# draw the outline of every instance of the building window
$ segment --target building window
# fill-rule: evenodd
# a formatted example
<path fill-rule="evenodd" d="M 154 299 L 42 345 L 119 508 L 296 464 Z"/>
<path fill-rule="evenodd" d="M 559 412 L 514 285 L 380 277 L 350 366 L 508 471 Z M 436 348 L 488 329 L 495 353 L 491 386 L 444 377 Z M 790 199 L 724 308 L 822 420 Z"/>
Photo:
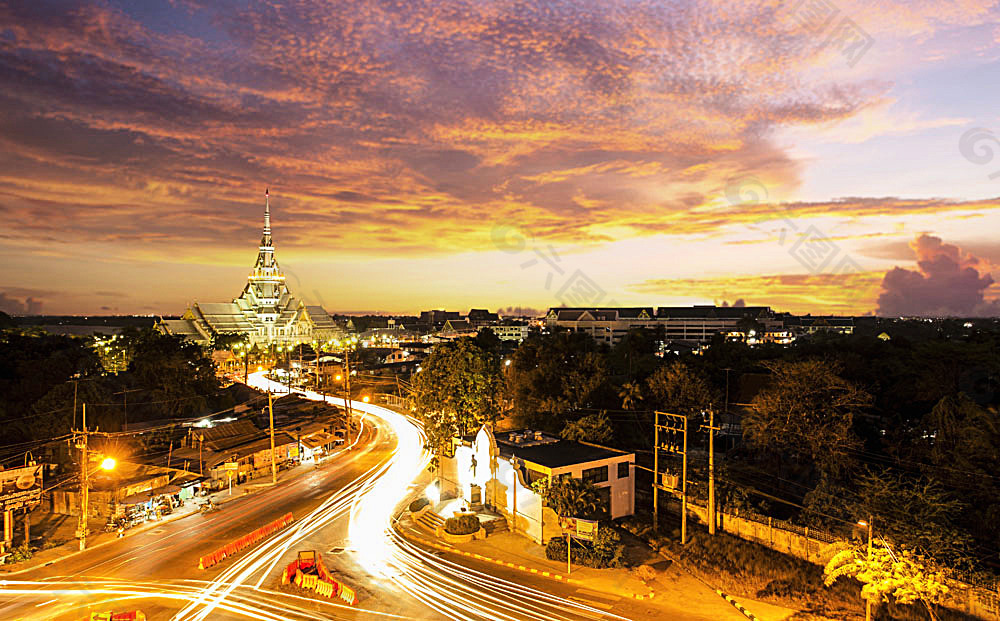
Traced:
<path fill-rule="evenodd" d="M 597 494 L 599 498 L 598 506 L 608 513 L 609 517 L 612 513 L 611 508 L 611 486 L 599 488 L 597 490 Z"/>
<path fill-rule="evenodd" d="M 630 474 L 630 462 L 621 462 L 617 464 L 618 471 L 617 475 L 619 479 L 628 478 Z"/>
<path fill-rule="evenodd" d="M 607 465 L 599 467 L 583 470 L 582 479 L 586 482 L 593 484 L 607 482 L 609 478 L 609 469 Z"/>

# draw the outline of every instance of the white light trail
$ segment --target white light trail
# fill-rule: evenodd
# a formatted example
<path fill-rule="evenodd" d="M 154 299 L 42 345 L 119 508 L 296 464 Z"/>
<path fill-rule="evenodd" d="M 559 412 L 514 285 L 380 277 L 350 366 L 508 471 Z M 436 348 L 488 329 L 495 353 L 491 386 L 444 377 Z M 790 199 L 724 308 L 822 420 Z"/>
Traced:
<path fill-rule="evenodd" d="M 107 596 L 116 599 L 162 598 L 187 603 L 173 618 L 178 621 L 201 621 L 220 611 L 261 621 L 301 617 L 335 619 L 362 614 L 395 616 L 326 602 L 326 612 L 320 614 L 289 603 L 293 596 L 260 588 L 289 549 L 336 519 L 349 514 L 348 548 L 358 551 L 357 561 L 375 577 L 391 582 L 429 608 L 449 619 L 531 620 L 536 621 L 583 619 L 625 619 L 612 613 L 463 566 L 430 553 L 406 540 L 393 526 L 397 507 L 415 494 L 412 485 L 431 459 L 424 447 L 425 437 L 418 421 L 385 408 L 362 402 L 352 402 L 352 408 L 376 419 L 395 434 L 398 444 L 388 460 L 376 465 L 327 498 L 319 507 L 233 562 L 214 581 L 116 582 L 107 580 L 70 583 L 20 583 L 0 581 L 0 592 L 56 596 Z M 262 372 L 249 375 L 249 385 L 284 393 L 287 388 L 266 378 Z M 309 391 L 297 391 L 306 398 L 323 401 L 323 395 Z M 334 404 L 343 405 L 342 399 L 333 399 Z"/>

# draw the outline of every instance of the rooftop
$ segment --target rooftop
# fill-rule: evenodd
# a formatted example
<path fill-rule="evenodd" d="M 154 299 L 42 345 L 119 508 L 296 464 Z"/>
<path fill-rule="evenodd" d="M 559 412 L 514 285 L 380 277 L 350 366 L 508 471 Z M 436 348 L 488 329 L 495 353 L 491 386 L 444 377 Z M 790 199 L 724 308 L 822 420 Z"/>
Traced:
<path fill-rule="evenodd" d="M 562 439 L 551 435 L 529 430 L 514 430 L 494 433 L 501 456 L 509 458 L 513 456 L 552 469 L 606 459 L 628 456 L 630 453 L 608 447 Z"/>

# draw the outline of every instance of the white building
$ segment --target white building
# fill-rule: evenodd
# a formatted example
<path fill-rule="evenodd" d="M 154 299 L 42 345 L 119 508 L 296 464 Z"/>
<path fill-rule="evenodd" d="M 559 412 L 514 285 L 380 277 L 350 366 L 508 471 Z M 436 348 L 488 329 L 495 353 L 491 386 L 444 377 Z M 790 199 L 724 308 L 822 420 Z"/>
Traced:
<path fill-rule="evenodd" d="M 489 426 L 483 426 L 476 435 L 455 440 L 454 456 L 441 458 L 441 493 L 450 493 L 472 504 L 479 502 L 505 516 L 513 531 L 525 534 L 538 543 L 546 543 L 551 537 L 563 534 L 556 515 L 531 488 L 533 481 L 569 476 L 589 481 L 597 487 L 612 519 L 634 514 L 635 454 L 603 446 L 560 439 L 543 433 L 524 430 L 494 433 Z"/>
<path fill-rule="evenodd" d="M 529 327 L 527 324 L 523 325 L 504 325 L 498 324 L 485 327 L 489 329 L 502 341 L 515 341 L 520 342 L 527 338 L 529 333 Z"/>
<path fill-rule="evenodd" d="M 202 345 L 210 345 L 215 335 L 234 333 L 245 335 L 251 343 L 264 346 L 274 343 L 285 344 L 307 343 L 314 340 L 322 341 L 343 336 L 343 331 L 321 306 L 309 306 L 291 295 L 274 255 L 270 218 L 269 197 L 266 191 L 263 234 L 259 244 L 257 259 L 242 293 L 229 303 L 193 303 L 178 320 L 161 320 L 153 326 L 164 333 L 179 335 Z"/>

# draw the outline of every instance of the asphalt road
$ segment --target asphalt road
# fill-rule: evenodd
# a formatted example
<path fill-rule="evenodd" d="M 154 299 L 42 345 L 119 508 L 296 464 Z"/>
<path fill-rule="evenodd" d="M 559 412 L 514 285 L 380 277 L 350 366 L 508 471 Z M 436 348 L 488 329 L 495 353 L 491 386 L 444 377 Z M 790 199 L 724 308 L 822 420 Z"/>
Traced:
<path fill-rule="evenodd" d="M 309 465 L 299 467 L 275 487 L 223 503 L 221 510 L 205 515 L 195 514 L 135 534 L 47 566 L 6 578 L 13 583 L 38 582 L 34 585 L 10 584 L 0 589 L 0 619 L 88 619 L 91 612 L 141 609 L 150 620 L 169 619 L 207 582 L 215 579 L 240 557 L 231 558 L 208 570 L 198 570 L 199 557 L 290 512 L 298 519 L 316 509 L 329 496 L 387 460 L 396 444 L 387 430 L 368 424 L 358 445 L 319 468 Z M 324 552 L 343 546 L 347 525 L 346 511 L 288 550 L 281 562 L 288 563 L 299 549 L 317 549 Z M 323 610 L 322 606 L 281 594 L 255 592 L 247 597 L 307 610 Z M 434 615 L 415 601 L 406 601 L 405 606 L 413 616 Z M 214 610 L 210 619 L 247 618 L 239 614 Z M 279 562 L 261 588 L 276 582 L 282 566 Z M 336 616 L 357 617 L 365 616 L 336 608 Z M 370 593 L 380 585 L 359 584 L 359 591 Z M 29 590 L 33 593 L 10 593 Z"/>
<path fill-rule="evenodd" d="M 299 467 L 275 487 L 225 503 L 219 512 L 182 518 L 32 571 L 0 580 L 0 619 L 88 620 L 91 612 L 142 610 L 148 619 L 188 621 L 242 619 L 484 619 L 546 621 L 588 619 L 664 618 L 662 608 L 514 574 L 492 566 L 455 562 L 435 552 L 412 545 L 389 527 L 395 506 L 417 492 L 412 483 L 426 463 L 418 425 L 398 414 L 367 404 L 356 404 L 356 409 L 369 412 L 360 442 L 322 468 Z M 301 596 L 301 592 L 278 586 L 281 569 L 302 549 L 321 551 L 328 567 L 359 593 L 358 608 Z M 199 557 L 291 511 L 297 521 L 267 540 L 207 570 L 197 570 Z M 669 617 L 686 621 L 705 621 L 705 616 L 678 606 Z M 719 609 L 713 618 L 732 618 Z M 692 592 L 686 595 L 693 600 L 706 595 Z"/>

